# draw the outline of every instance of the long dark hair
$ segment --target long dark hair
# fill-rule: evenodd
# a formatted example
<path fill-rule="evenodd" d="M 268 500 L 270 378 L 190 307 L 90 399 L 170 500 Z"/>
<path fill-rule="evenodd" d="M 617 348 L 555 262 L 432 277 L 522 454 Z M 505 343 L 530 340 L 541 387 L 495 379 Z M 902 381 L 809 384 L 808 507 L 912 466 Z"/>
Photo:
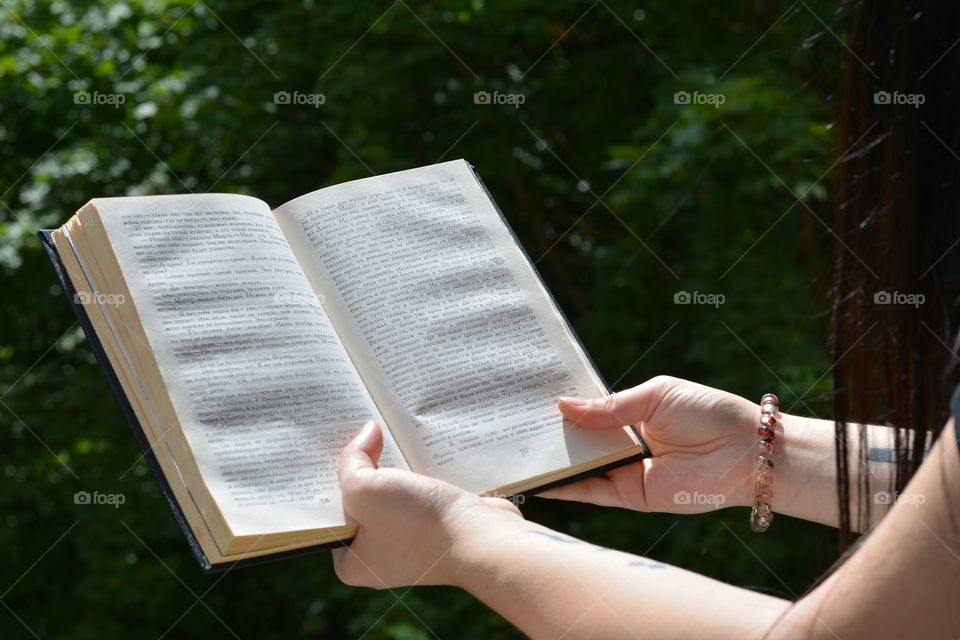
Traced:
<path fill-rule="evenodd" d="M 869 526 L 874 491 L 902 491 L 947 420 L 950 394 L 958 380 L 957 338 L 960 271 L 960 16 L 960 2 L 911 0 L 893 3 L 862 0 L 855 4 L 838 106 L 838 123 L 842 158 L 835 175 L 835 224 L 837 251 L 833 298 L 832 343 L 840 545 L 845 549 L 851 541 L 851 531 Z M 898 428 L 895 445 L 888 458 L 897 467 L 893 487 L 872 487 L 866 468 L 869 452 L 860 438 L 859 455 L 854 454 L 850 423 L 884 424 Z"/>

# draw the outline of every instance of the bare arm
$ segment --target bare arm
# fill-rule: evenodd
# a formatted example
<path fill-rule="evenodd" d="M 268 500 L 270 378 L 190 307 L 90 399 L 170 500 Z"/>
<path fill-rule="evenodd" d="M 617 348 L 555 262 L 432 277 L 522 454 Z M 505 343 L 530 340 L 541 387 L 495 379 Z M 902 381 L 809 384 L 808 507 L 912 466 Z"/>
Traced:
<path fill-rule="evenodd" d="M 727 638 L 741 640 L 759 637 L 787 608 L 790 602 L 733 586 L 656 561 L 587 544 L 533 523 L 521 521 L 495 524 L 478 527 L 462 544 L 455 557 L 460 561 L 454 581 L 534 638 Z"/>
<path fill-rule="evenodd" d="M 342 452 L 340 474 L 345 506 L 360 528 L 350 547 L 334 552 L 334 568 L 346 584 L 382 588 L 412 585 L 449 584 L 466 589 L 534 638 L 677 638 L 700 637 L 742 639 L 759 637 L 790 603 L 651 560 L 591 545 L 524 520 L 515 506 L 503 499 L 478 497 L 443 482 L 406 471 L 376 468 L 382 444 L 380 431 L 370 424 Z"/>
<path fill-rule="evenodd" d="M 857 637 L 882 638 L 960 638 L 960 609 L 956 607 L 960 590 L 960 452 L 951 421 L 900 498 L 847 562 L 787 613 L 771 638 L 838 638 Z"/>
<path fill-rule="evenodd" d="M 838 525 L 838 511 L 837 476 L 835 462 L 835 435 L 833 422 L 784 414 L 782 421 L 784 434 L 777 444 L 774 494 L 772 505 L 775 512 L 832 526 Z M 884 426 L 862 425 L 849 425 L 850 460 L 860 460 L 859 431 L 866 430 L 868 453 L 867 471 L 870 481 L 870 493 L 860 497 L 856 486 L 851 487 L 851 514 L 858 514 L 861 499 L 870 502 L 871 524 L 878 522 L 892 505 L 888 491 L 892 484 L 895 465 L 892 461 L 893 430 Z M 858 530 L 863 529 L 854 517 L 853 527 Z M 852 472 L 857 473 L 855 465 Z"/>
<path fill-rule="evenodd" d="M 459 584 L 534 637 L 610 637 L 667 638 L 676 637 L 757 638 L 769 633 L 770 638 L 956 638 L 960 632 L 960 611 L 955 607 L 960 589 L 960 512 L 960 454 L 950 424 L 905 493 L 853 557 L 818 588 L 794 604 L 712 580 L 697 574 L 634 556 L 598 548 L 552 532 L 531 523 L 480 529 L 457 555 L 465 560 L 457 574 Z"/>
<path fill-rule="evenodd" d="M 334 553 L 336 573 L 347 583 L 381 588 L 416 584 L 451 584 L 463 587 L 533 637 L 740 638 L 956 638 L 960 629 L 960 614 L 954 605 L 960 584 L 960 531 L 956 506 L 960 500 L 960 455 L 950 424 L 907 489 L 917 499 L 898 501 L 856 554 L 817 589 L 794 604 L 643 558 L 589 545 L 524 520 L 510 502 L 468 494 L 448 484 L 405 471 L 375 468 L 380 448 L 379 431 L 368 427 L 344 452 L 340 468 L 346 506 L 359 523 L 359 533 L 349 548 Z"/>
<path fill-rule="evenodd" d="M 660 375 L 636 387 L 594 400 L 562 399 L 559 406 L 568 419 L 585 429 L 619 428 L 636 423 L 655 457 L 542 494 L 547 497 L 648 511 L 683 513 L 701 512 L 720 507 L 750 506 L 753 498 L 759 404 L 717 389 L 675 378 Z M 783 414 L 777 433 L 772 507 L 775 512 L 835 526 L 839 517 L 834 453 L 835 439 L 833 422 Z M 874 492 L 888 489 L 895 465 L 888 461 L 893 431 L 887 427 L 850 425 L 851 459 L 858 459 L 858 433 L 865 428 L 872 460 L 868 464 L 872 490 L 865 496 L 851 495 L 851 513 L 858 513 L 859 499 L 870 501 L 873 522 L 887 511 L 891 501 L 875 500 Z"/>

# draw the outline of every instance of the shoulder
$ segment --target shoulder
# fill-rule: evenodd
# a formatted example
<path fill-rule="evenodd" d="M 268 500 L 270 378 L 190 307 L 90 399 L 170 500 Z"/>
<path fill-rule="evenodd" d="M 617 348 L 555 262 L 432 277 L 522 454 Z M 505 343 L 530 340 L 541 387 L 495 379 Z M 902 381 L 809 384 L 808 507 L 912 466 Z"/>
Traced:
<path fill-rule="evenodd" d="M 887 514 L 866 538 L 855 553 L 827 579 L 800 601 L 785 618 L 783 637 L 867 637 L 886 638 L 905 637 L 956 638 L 960 632 L 960 611 L 956 606 L 956 587 L 960 582 L 960 452 L 956 422 L 960 398 L 954 393 L 952 408 L 955 415 L 945 426 L 920 468 Z"/>

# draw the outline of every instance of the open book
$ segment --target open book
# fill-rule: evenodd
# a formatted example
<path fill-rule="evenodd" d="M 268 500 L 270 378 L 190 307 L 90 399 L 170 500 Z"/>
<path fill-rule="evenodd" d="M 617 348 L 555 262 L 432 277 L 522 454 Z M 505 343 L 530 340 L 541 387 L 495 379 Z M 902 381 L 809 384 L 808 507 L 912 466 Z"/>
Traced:
<path fill-rule="evenodd" d="M 341 184 L 310 193 L 274 209 L 259 199 L 229 193 L 93 199 L 49 238 L 83 323 L 136 422 L 170 499 L 210 566 L 347 540 L 356 532 L 343 509 L 335 471 L 342 446 L 371 418 L 383 425 L 385 448 L 380 462 L 442 479 L 474 492 L 506 496 L 529 491 L 645 454 L 645 448 L 632 429 L 591 431 L 564 422 L 554 403 L 559 396 L 595 396 L 607 393 L 605 386 L 470 165 L 461 160 Z"/>

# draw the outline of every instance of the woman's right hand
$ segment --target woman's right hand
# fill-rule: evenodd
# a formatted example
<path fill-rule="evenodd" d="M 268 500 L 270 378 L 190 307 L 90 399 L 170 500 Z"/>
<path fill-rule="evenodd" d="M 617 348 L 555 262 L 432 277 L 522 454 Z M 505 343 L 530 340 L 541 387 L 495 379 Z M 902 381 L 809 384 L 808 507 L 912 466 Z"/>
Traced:
<path fill-rule="evenodd" d="M 613 429 L 632 424 L 637 426 L 653 457 L 614 469 L 603 476 L 592 477 L 541 493 L 544 497 L 623 507 L 641 511 L 696 513 L 723 507 L 749 505 L 752 500 L 759 406 L 738 396 L 702 385 L 666 376 L 658 376 L 636 387 L 596 399 L 562 398 L 558 404 L 563 415 L 582 429 Z"/>

